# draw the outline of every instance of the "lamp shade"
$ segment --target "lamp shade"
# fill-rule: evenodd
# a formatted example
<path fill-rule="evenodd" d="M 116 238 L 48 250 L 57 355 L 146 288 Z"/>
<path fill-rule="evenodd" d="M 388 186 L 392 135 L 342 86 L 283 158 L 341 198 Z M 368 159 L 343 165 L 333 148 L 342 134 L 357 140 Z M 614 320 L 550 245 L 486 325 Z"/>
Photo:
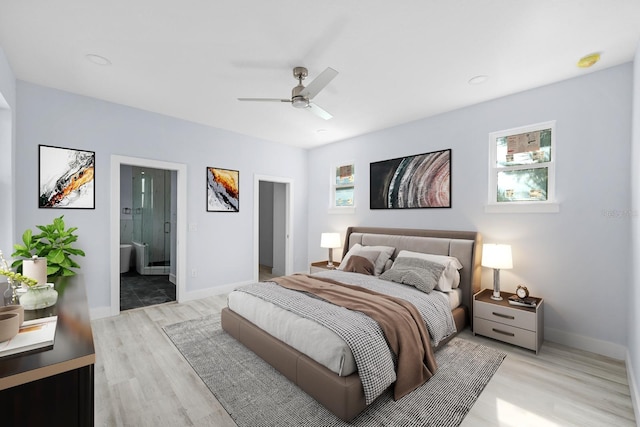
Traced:
<path fill-rule="evenodd" d="M 497 269 L 509 269 L 513 268 L 511 246 L 504 244 L 484 244 L 483 247 L 482 262 L 482 266 Z"/>
<path fill-rule="evenodd" d="M 339 233 L 322 233 L 321 236 L 321 241 L 320 246 L 323 248 L 338 248 L 341 246 L 340 235 Z"/>

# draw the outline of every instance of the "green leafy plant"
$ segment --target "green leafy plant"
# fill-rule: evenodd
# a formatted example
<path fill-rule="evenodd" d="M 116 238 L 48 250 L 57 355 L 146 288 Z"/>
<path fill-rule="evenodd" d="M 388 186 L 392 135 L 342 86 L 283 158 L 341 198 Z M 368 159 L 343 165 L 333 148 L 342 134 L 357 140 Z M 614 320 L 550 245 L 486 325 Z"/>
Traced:
<path fill-rule="evenodd" d="M 78 236 L 74 233 L 78 227 L 72 227 L 65 230 L 65 224 L 62 216 L 54 219 L 52 224 L 35 226 L 42 232 L 38 234 L 33 234 L 32 230 L 28 229 L 23 233 L 22 238 L 23 244 L 14 244 L 15 252 L 11 255 L 14 257 L 22 257 L 12 262 L 12 267 L 22 271 L 23 259 L 28 259 L 34 256 L 43 257 L 47 258 L 47 277 L 51 279 L 59 277 L 76 275 L 75 269 L 80 268 L 80 265 L 73 260 L 71 256 L 85 256 L 85 252 L 71 245 L 78 240 Z"/>

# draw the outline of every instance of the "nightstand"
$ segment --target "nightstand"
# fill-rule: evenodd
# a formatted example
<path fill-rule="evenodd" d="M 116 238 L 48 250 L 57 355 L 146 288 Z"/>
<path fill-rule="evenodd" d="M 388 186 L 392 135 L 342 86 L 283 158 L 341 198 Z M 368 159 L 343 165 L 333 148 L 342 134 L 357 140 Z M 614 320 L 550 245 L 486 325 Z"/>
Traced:
<path fill-rule="evenodd" d="M 322 261 L 311 263 L 310 268 L 310 274 L 311 274 L 324 271 L 329 270 L 337 269 L 341 263 L 333 261 L 333 265 L 334 264 L 333 268 L 327 267 L 328 261 L 324 260 L 326 261 Z"/>
<path fill-rule="evenodd" d="M 492 289 L 485 289 L 474 295 L 473 308 L 473 333 L 481 335 L 532 350 L 538 353 L 543 341 L 543 306 L 544 302 L 542 298 L 534 298 L 538 301 L 536 307 L 522 307 L 509 304 L 508 298 L 514 294 L 507 292 L 500 292 L 504 300 L 498 301 L 491 299 Z"/>

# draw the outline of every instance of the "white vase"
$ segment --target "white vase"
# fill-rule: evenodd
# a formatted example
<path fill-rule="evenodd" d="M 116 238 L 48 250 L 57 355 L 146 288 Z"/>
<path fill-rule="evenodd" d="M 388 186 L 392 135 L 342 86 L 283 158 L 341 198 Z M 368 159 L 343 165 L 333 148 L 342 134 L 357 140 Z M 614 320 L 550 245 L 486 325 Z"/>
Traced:
<path fill-rule="evenodd" d="M 28 289 L 25 293 L 21 294 L 19 298 L 20 303 L 24 308 L 26 310 L 33 310 L 40 309 L 52 306 L 56 304 L 58 296 L 57 291 L 50 285 L 46 284 L 44 285 L 38 285 L 30 287 Z"/>

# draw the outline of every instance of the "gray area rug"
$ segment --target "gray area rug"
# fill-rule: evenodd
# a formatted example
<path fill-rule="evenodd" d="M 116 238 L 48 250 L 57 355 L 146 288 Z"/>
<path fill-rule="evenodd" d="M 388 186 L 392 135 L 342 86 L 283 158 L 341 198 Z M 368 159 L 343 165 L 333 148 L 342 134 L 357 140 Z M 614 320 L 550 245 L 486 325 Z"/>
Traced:
<path fill-rule="evenodd" d="M 394 401 L 390 392 L 383 394 L 350 423 L 342 421 L 253 353 L 222 330 L 218 314 L 200 319 L 187 321 L 167 326 L 163 330 L 222 405 L 240 427 L 269 426 L 419 426 L 458 426 L 462 421 L 506 355 L 494 349 L 456 337 L 436 353 L 438 371 L 427 383 L 398 401 Z"/>

